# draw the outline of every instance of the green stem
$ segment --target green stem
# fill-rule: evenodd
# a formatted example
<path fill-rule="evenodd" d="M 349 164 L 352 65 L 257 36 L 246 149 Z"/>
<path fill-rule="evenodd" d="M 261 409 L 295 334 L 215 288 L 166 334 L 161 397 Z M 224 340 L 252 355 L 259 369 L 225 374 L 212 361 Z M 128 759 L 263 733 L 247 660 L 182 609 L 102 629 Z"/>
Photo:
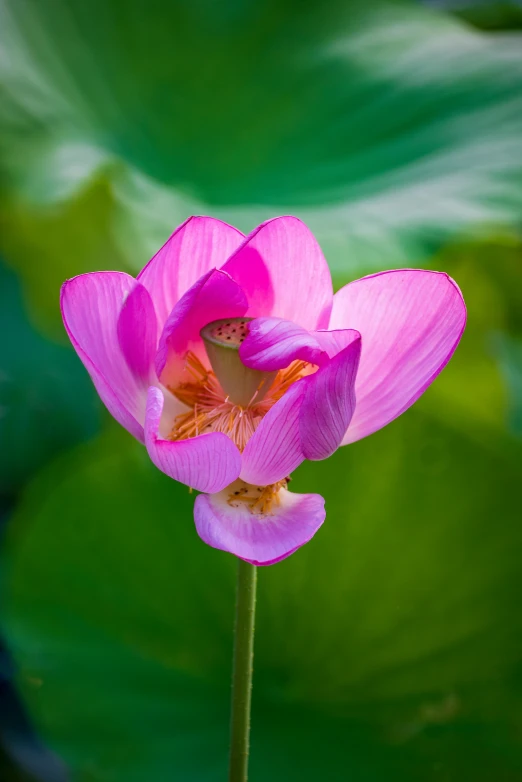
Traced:
<path fill-rule="evenodd" d="M 232 690 L 231 738 L 230 751 L 229 782 L 247 782 L 248 772 L 249 740 L 253 660 L 257 567 L 239 559 L 238 568 L 236 604 L 235 637 Z"/>

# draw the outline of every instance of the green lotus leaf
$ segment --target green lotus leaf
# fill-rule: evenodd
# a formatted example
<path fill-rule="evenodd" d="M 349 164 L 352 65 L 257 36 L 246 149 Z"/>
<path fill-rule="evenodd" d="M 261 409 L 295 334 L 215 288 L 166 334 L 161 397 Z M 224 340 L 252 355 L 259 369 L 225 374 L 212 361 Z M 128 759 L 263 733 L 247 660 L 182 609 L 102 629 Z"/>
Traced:
<path fill-rule="evenodd" d="M 450 239 L 518 229 L 521 202 L 522 142 L 522 50 L 518 34 L 487 35 L 440 11 L 413 3 L 334 3 L 256 2 L 149 2 L 131 0 L 4 0 L 1 33 L 5 53 L 0 70 L 4 108 L 0 130 L 0 156 L 5 255 L 23 274 L 33 299 L 49 319 L 54 305 L 54 291 L 62 278 L 89 269 L 118 267 L 136 271 L 189 213 L 212 213 L 248 231 L 261 220 L 282 212 L 300 215 L 316 233 L 339 280 L 361 271 L 422 263 Z"/>

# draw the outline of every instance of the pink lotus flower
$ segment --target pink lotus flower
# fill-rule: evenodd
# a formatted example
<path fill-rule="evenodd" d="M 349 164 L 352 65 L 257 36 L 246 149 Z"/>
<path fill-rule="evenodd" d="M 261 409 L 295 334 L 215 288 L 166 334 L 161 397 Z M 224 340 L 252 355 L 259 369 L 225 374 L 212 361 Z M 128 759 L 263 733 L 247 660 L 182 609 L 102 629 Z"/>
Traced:
<path fill-rule="evenodd" d="M 294 217 L 280 217 L 262 224 L 246 238 L 237 230 L 213 218 L 194 217 L 182 224 L 136 278 L 120 272 L 101 272 L 81 275 L 64 283 L 60 302 L 66 331 L 111 415 L 145 446 L 153 463 L 167 475 L 202 492 L 195 500 L 195 522 L 200 537 L 210 545 L 258 565 L 272 564 L 286 557 L 312 538 L 325 519 L 324 499 L 319 495 L 291 493 L 287 488 L 290 474 L 305 459 L 318 460 L 388 424 L 414 403 L 449 361 L 465 328 L 465 307 L 459 288 L 446 274 L 420 270 L 395 270 L 372 275 L 349 284 L 334 295 L 328 266 L 312 233 Z"/>

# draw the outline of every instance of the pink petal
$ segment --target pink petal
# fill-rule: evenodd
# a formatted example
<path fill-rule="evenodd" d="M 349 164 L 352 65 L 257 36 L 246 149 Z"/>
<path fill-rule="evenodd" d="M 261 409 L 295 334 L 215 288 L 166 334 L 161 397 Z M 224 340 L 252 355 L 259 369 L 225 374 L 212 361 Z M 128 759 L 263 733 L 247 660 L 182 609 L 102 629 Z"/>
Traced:
<path fill-rule="evenodd" d="M 360 337 L 360 333 L 353 329 L 341 329 L 337 330 L 322 330 L 313 332 L 314 337 L 317 341 L 322 349 L 326 353 L 329 358 L 332 358 L 351 344 L 355 338 Z"/>
<path fill-rule="evenodd" d="M 214 218 L 197 216 L 190 218 L 177 228 L 166 243 L 138 275 L 138 279 L 148 290 L 153 300 L 160 330 L 164 324 L 177 301 L 199 278 L 211 269 L 221 267 L 244 239 L 244 235 L 236 229 Z"/>
<path fill-rule="evenodd" d="M 61 310 L 65 328 L 77 353 L 87 369 L 102 400 L 115 419 L 139 440 L 143 441 L 143 424 L 145 417 L 146 388 L 143 384 L 142 378 L 134 374 L 129 366 L 121 349 L 118 337 L 118 319 L 127 297 L 133 292 L 137 284 L 133 277 L 121 272 L 100 272 L 80 275 L 64 283 L 61 290 Z"/>
<path fill-rule="evenodd" d="M 295 383 L 264 417 L 243 451 L 242 458 L 241 478 L 248 483 L 259 485 L 267 485 L 275 483 L 289 475 L 304 459 L 299 429 L 299 414 L 305 390 L 305 383 L 301 380 Z"/>
<path fill-rule="evenodd" d="M 353 341 L 358 332 L 352 330 L 332 331 L 309 331 L 287 320 L 272 317 L 256 318 L 248 324 L 249 332 L 239 351 L 242 362 L 247 366 L 264 371 L 272 371 L 286 368 L 293 361 L 298 359 L 317 365 L 321 365 Z"/>
<path fill-rule="evenodd" d="M 332 283 L 329 269 L 317 241 L 306 225 L 295 217 L 285 216 L 267 221 L 254 230 L 223 267 L 242 287 L 249 301 L 248 317 L 272 315 L 290 320 L 308 329 L 322 328 L 327 326 L 332 304 Z"/>
<path fill-rule="evenodd" d="M 182 380 L 186 380 L 184 370 L 186 353 L 190 350 L 198 356 L 205 366 L 209 364 L 200 334 L 201 327 L 219 318 L 243 316 L 246 311 L 248 304 L 245 296 L 239 285 L 225 272 L 214 269 L 202 276 L 182 297 L 173 309 L 166 322 L 160 339 L 156 362 L 156 372 L 164 385 L 172 387 Z"/>
<path fill-rule="evenodd" d="M 201 435 L 187 440 L 173 441 L 162 439 L 158 433 L 164 404 L 164 396 L 160 388 L 152 387 L 148 391 L 145 430 L 145 442 L 149 456 L 156 467 L 172 478 L 199 491 L 208 492 L 220 491 L 238 477 L 241 466 L 241 456 L 239 450 L 227 436 L 218 432 Z"/>
<path fill-rule="evenodd" d="M 456 283 L 446 274 L 420 270 L 395 270 L 363 278 L 344 287 L 335 295 L 330 328 L 355 328 L 362 334 L 362 353 L 355 386 L 356 410 L 342 444 L 353 442 L 378 430 L 397 417 L 416 401 L 447 363 L 455 350 L 465 326 L 466 312 L 462 296 Z"/>
<path fill-rule="evenodd" d="M 279 493 L 280 505 L 274 505 L 271 513 L 264 515 L 254 513 L 243 503 L 233 503 L 229 488 L 217 494 L 201 495 L 196 498 L 194 513 L 197 532 L 204 542 L 215 548 L 229 552 L 255 565 L 268 565 L 273 564 L 287 557 L 311 539 L 325 520 L 324 500 L 319 494 L 294 494 L 282 488 Z"/>
<path fill-rule="evenodd" d="M 118 318 L 117 327 L 118 340 L 122 352 L 133 375 L 147 384 L 154 379 L 154 361 L 157 344 L 157 323 L 153 304 L 149 293 L 141 284 L 137 283 L 126 299 Z"/>
<path fill-rule="evenodd" d="M 352 332 L 354 336 L 353 341 L 313 375 L 306 379 L 306 388 L 300 412 L 300 429 L 302 448 L 307 459 L 314 460 L 325 459 L 333 453 L 341 444 L 355 409 L 355 393 L 354 388 L 361 350 L 361 339 L 358 332 Z"/>

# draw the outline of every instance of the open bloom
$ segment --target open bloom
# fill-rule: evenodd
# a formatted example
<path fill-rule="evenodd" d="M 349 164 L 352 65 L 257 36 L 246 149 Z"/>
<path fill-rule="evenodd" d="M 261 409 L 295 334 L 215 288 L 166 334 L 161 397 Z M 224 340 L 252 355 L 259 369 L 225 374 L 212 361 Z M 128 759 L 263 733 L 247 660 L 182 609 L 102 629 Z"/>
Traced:
<path fill-rule="evenodd" d="M 202 492 L 195 500 L 196 531 L 205 542 L 255 564 L 271 564 L 288 556 L 313 537 L 325 519 L 324 498 L 315 494 L 297 494 L 287 490 L 290 474 L 304 459 L 318 460 L 388 424 L 414 403 L 448 362 L 465 328 L 465 307 L 459 288 L 446 274 L 420 270 L 395 270 L 372 275 L 348 284 L 334 295 L 329 270 L 319 246 L 309 229 L 295 217 L 279 217 L 262 224 L 247 237 L 228 225 L 208 217 L 192 217 L 179 227 L 135 279 L 121 271 L 83 274 L 64 283 L 61 296 L 62 317 L 70 339 L 111 415 L 145 446 L 153 463 L 167 475 Z"/>

